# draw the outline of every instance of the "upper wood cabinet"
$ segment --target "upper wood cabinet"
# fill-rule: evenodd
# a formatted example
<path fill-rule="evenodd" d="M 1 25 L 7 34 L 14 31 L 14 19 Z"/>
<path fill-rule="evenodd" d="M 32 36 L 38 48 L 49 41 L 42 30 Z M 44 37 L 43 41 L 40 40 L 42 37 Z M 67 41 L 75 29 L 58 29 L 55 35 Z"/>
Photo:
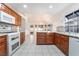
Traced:
<path fill-rule="evenodd" d="M 21 16 L 18 14 L 13 10 L 4 4 L 1 4 L 0 11 L 2 11 L 8 14 L 13 16 L 14 18 L 15 16 L 15 24 L 16 26 L 20 26 L 21 24 Z"/>
<path fill-rule="evenodd" d="M 17 15 L 16 14 L 16 19 L 17 19 L 15 23 L 17 26 L 21 26 L 21 16 Z"/>
<path fill-rule="evenodd" d="M 20 26 L 21 24 L 21 16 L 14 12 L 10 12 L 12 13 L 10 14 L 16 18 L 15 25 Z"/>
<path fill-rule="evenodd" d="M 1 4 L 0 9 L 0 11 L 2 11 L 6 13 L 12 15 L 10 13 L 12 12 L 9 10 L 10 9 L 5 6 L 6 5 Z"/>

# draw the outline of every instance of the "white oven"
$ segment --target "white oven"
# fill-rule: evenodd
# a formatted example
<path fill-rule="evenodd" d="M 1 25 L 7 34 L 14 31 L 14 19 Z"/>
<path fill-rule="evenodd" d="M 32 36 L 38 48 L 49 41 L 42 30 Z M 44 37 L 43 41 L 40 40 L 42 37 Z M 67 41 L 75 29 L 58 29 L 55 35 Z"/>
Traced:
<path fill-rule="evenodd" d="M 7 37 L 8 46 L 7 50 L 8 48 L 8 55 L 12 55 L 20 46 L 20 33 L 16 32 L 17 33 L 9 33 Z"/>

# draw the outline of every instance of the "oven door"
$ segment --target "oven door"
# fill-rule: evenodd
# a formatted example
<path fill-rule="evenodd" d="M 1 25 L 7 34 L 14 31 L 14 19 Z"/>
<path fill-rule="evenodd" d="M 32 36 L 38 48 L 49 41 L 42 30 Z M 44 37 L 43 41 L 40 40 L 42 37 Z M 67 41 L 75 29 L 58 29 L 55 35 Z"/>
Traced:
<path fill-rule="evenodd" d="M 11 35 L 8 35 L 7 41 L 8 39 L 7 43 L 8 41 L 8 55 L 12 55 L 12 53 L 14 53 L 20 46 L 20 34 L 14 35 L 15 34 Z"/>
<path fill-rule="evenodd" d="M 8 55 L 12 55 L 12 53 L 14 53 L 19 47 L 19 42 L 17 42 L 11 45 L 9 45 Z"/>

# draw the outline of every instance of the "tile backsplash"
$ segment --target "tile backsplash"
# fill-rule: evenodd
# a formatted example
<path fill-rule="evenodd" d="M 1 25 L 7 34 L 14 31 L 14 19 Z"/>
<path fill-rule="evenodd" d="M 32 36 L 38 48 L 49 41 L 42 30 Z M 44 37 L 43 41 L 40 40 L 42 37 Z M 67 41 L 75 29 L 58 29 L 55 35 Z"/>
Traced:
<path fill-rule="evenodd" d="M 56 29 L 57 32 L 65 32 L 65 30 L 64 26 L 58 26 Z"/>
<path fill-rule="evenodd" d="M 7 32 L 16 31 L 16 27 L 15 26 L 3 23 L 0 23 L 0 32 Z"/>

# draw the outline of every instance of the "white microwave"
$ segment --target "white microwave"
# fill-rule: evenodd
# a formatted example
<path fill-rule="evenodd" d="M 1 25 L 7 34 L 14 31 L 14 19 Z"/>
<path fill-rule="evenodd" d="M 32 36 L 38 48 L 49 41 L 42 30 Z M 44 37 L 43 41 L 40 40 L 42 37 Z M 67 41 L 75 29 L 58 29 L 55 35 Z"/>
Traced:
<path fill-rule="evenodd" d="M 12 16 L 2 11 L 0 11 L 0 22 L 12 24 L 15 24 L 15 17 Z"/>

